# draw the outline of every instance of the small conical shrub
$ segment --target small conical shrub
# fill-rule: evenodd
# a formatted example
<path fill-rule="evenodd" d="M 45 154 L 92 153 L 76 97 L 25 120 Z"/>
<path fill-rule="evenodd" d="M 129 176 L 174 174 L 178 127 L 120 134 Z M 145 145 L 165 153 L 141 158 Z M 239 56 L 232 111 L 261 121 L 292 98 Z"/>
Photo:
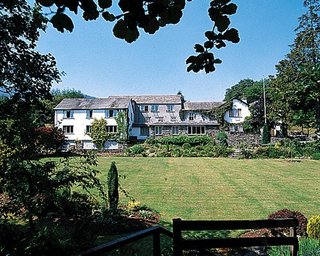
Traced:
<path fill-rule="evenodd" d="M 108 188 L 108 192 L 109 208 L 112 210 L 116 210 L 118 205 L 119 198 L 118 185 L 118 173 L 117 168 L 115 162 L 112 162 L 108 174 L 107 180 Z"/>
<path fill-rule="evenodd" d="M 270 133 L 269 128 L 267 124 L 266 123 L 263 127 L 262 136 L 262 144 L 266 144 L 270 143 L 271 136 Z"/>

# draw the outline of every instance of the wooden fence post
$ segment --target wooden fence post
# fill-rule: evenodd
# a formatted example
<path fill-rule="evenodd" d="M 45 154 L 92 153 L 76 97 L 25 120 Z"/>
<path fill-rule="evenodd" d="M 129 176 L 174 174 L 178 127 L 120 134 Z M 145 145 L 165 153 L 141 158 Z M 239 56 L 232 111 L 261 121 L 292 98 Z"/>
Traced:
<path fill-rule="evenodd" d="M 181 243 L 179 242 L 183 239 L 182 238 L 181 228 L 179 224 L 181 221 L 181 219 L 173 219 L 173 256 L 182 256 L 182 249 L 180 245 Z"/>
<path fill-rule="evenodd" d="M 161 255 L 160 240 L 160 232 L 157 230 L 153 235 L 153 255 L 155 256 L 159 256 Z"/>

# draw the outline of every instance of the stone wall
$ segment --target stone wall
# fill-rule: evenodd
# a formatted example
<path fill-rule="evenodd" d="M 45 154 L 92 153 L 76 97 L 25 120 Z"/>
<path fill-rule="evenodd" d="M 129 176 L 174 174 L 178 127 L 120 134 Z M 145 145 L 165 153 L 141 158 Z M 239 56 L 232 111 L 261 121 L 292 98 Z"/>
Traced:
<path fill-rule="evenodd" d="M 238 133 L 234 133 L 226 132 L 228 137 L 228 145 L 234 147 L 239 148 L 241 144 L 246 144 L 250 146 L 255 146 L 253 147 L 259 146 L 260 139 L 260 135 L 258 134 L 254 134 Z M 215 137 L 215 133 L 211 135 Z"/>

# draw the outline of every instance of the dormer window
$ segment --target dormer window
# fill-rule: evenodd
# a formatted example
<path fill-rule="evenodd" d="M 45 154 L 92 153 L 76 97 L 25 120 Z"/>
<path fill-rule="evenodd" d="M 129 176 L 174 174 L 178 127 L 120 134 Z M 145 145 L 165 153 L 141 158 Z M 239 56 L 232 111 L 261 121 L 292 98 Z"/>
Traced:
<path fill-rule="evenodd" d="M 139 105 L 139 110 L 142 112 L 148 112 L 148 105 Z"/>
<path fill-rule="evenodd" d="M 196 116 L 196 114 L 194 113 L 189 113 L 189 119 L 190 121 L 195 120 Z"/>
<path fill-rule="evenodd" d="M 159 110 L 159 106 L 157 105 L 152 105 L 151 108 L 151 112 L 158 112 Z"/>
<path fill-rule="evenodd" d="M 171 105 L 167 105 L 167 112 L 174 112 L 174 105 L 170 104 Z"/>

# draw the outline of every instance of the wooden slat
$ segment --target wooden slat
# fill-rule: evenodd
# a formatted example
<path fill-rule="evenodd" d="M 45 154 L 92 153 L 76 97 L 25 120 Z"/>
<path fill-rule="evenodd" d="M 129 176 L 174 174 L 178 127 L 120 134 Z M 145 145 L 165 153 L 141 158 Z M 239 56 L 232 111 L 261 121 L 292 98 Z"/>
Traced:
<path fill-rule="evenodd" d="M 271 228 L 288 227 L 297 227 L 299 222 L 295 219 L 287 219 L 265 220 L 245 220 L 237 221 L 239 220 L 221 221 L 206 221 L 190 220 L 186 220 L 174 219 L 173 222 L 176 223 L 176 228 L 180 229 L 184 231 L 191 230 L 197 231 L 198 230 L 228 230 L 251 229 Z"/>

